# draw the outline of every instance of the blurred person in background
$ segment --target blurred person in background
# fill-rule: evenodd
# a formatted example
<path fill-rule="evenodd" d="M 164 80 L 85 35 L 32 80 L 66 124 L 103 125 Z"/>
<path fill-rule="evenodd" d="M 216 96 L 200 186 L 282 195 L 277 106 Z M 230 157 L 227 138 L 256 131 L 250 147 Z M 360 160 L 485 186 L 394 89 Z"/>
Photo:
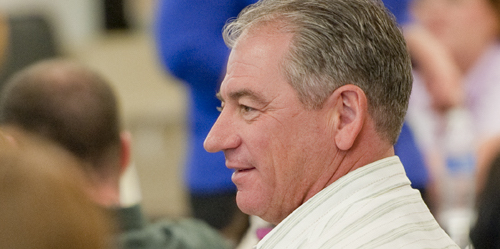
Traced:
<path fill-rule="evenodd" d="M 444 49 L 442 44 L 428 31 L 419 23 L 412 18 L 410 10 L 410 0 L 383 0 L 384 5 L 395 15 L 396 20 L 403 32 L 412 61 L 413 67 L 418 70 L 425 86 L 432 100 L 431 105 L 437 110 L 444 113 L 454 108 L 462 102 L 462 91 L 459 86 L 461 77 L 457 67 L 451 58 L 451 55 Z M 395 153 L 399 156 L 405 167 L 405 170 L 414 187 L 420 190 L 429 208 L 434 211 L 436 210 L 436 190 L 435 177 L 437 174 L 433 167 L 429 167 L 429 163 L 427 158 L 420 147 L 417 143 L 413 129 L 407 119 L 404 124 L 398 141 L 395 145 Z"/>
<path fill-rule="evenodd" d="M 115 95 L 109 84 L 100 75 L 78 63 L 60 59 L 40 62 L 17 73 L 8 82 L 0 98 L 0 124 L 6 127 L 11 127 L 38 134 L 59 144 L 82 162 L 81 166 L 89 183 L 86 190 L 90 197 L 98 204 L 114 213 L 118 219 L 120 231 L 117 242 L 121 248 L 227 248 L 226 242 L 216 231 L 201 221 L 190 219 L 176 221 L 166 220 L 153 223 L 149 223 L 142 213 L 139 202 L 123 204 L 120 199 L 120 179 L 122 174 L 129 165 L 131 145 L 131 135 L 121 129 L 118 106 Z"/>
<path fill-rule="evenodd" d="M 235 202 L 236 188 L 231 181 L 233 171 L 224 167 L 225 160 L 223 153 L 209 154 L 203 148 L 203 142 L 211 127 L 219 115 L 217 108 L 220 104 L 215 95 L 225 73 L 225 65 L 229 54 L 229 50 L 222 39 L 222 29 L 227 20 L 237 16 L 242 9 L 257 0 L 192 0 L 188 1 L 160 0 L 157 5 L 155 24 L 155 36 L 159 57 L 166 71 L 186 85 L 188 94 L 188 139 L 187 154 L 184 170 L 184 177 L 189 196 L 192 215 L 196 218 L 202 219 L 215 228 L 221 231 L 237 243 L 248 226 L 248 217 L 238 209 Z"/>
<path fill-rule="evenodd" d="M 37 135 L 19 131 L 14 131 L 11 127 L 0 134 L 0 244 L 2 248 L 17 249 L 104 249 L 115 248 L 111 243 L 110 239 L 113 229 L 111 218 L 107 212 L 90 200 L 84 190 L 86 188 L 80 164 L 74 157 L 57 145 Z M 8 134 L 9 139 L 4 138 L 4 134 Z"/>
<path fill-rule="evenodd" d="M 411 6 L 415 21 L 432 37 L 435 44 L 439 44 L 441 54 L 446 54 L 458 73 L 456 88 L 448 92 L 455 95 L 457 101 L 454 106 L 447 109 L 440 108 L 435 105 L 437 98 L 433 91 L 439 88 L 447 82 L 427 82 L 424 64 L 417 64 L 414 71 L 415 80 L 409 106 L 408 119 L 425 154 L 432 173 L 433 184 L 433 204 L 436 208 L 434 213 L 447 232 L 459 245 L 464 246 L 470 242 L 469 230 L 477 215 L 475 199 L 480 196 L 492 161 L 500 147 L 500 97 L 500 46 L 499 42 L 500 30 L 500 0 L 464 0 L 458 1 L 436 0 L 414 0 Z"/>
<path fill-rule="evenodd" d="M 494 0 L 464 0 L 458 1 L 436 0 L 414 0 L 411 6 L 415 21 L 431 35 L 433 39 L 442 48 L 437 52 L 448 55 L 457 71 L 459 83 L 454 90 L 449 90 L 456 99 L 454 103 L 455 107 L 464 107 L 471 115 L 474 128 L 473 132 L 474 140 L 472 145 L 477 157 L 477 193 L 482 190 L 488 168 L 500 146 L 500 97 L 500 46 L 499 42 L 500 28 L 500 1 Z M 443 136 L 444 116 L 446 112 L 432 104 L 439 100 L 429 88 L 429 84 L 425 82 L 425 74 L 417 67 L 415 71 L 415 81 L 409 106 L 408 117 L 425 154 L 429 157 L 433 170 L 439 172 L 443 166 L 442 150 L 437 139 Z M 434 82 L 431 86 L 440 88 L 440 82 Z"/>

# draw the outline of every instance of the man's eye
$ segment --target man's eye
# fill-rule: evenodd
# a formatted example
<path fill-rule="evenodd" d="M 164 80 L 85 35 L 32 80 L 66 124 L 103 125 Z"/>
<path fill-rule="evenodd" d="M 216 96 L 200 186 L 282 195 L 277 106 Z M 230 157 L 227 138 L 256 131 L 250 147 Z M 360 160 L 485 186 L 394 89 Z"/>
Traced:
<path fill-rule="evenodd" d="M 243 113 L 248 113 L 254 111 L 255 111 L 255 109 L 251 107 L 243 105 L 241 105 L 241 109 Z"/>

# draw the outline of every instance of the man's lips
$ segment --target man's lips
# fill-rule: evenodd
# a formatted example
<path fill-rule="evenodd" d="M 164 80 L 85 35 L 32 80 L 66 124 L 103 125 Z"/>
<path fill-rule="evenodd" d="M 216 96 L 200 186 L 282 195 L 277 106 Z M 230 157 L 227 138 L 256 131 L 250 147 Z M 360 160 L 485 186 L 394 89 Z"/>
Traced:
<path fill-rule="evenodd" d="M 250 179 L 247 177 L 251 177 L 252 173 L 257 168 L 253 167 L 233 167 L 229 166 L 227 167 L 234 170 L 232 177 L 233 184 L 234 183 L 238 185 L 239 184 L 243 184 L 246 180 L 244 179 Z"/>
<path fill-rule="evenodd" d="M 243 169 L 234 169 L 235 172 L 244 172 L 249 171 L 254 169 L 256 168 L 245 168 Z"/>
<path fill-rule="evenodd" d="M 234 162 L 233 162 L 226 160 L 226 167 L 235 171 L 235 172 L 246 171 L 251 170 L 256 168 L 252 166 L 251 165 Z"/>

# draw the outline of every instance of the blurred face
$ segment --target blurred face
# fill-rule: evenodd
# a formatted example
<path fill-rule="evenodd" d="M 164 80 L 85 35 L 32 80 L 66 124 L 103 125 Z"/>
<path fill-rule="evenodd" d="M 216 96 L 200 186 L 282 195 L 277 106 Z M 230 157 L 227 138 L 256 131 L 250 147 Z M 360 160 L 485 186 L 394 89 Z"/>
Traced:
<path fill-rule="evenodd" d="M 498 36 L 499 29 L 498 24 L 499 22 L 494 10 L 488 0 L 414 0 L 412 8 L 416 19 L 422 23 L 427 28 L 446 46 L 451 50 L 451 52 L 457 54 L 477 47 L 489 42 Z"/>
<path fill-rule="evenodd" d="M 289 46 L 291 35 L 283 34 L 267 25 L 256 34 L 244 34 L 232 51 L 229 59 L 226 77 L 221 85 L 219 94 L 222 104 L 221 114 L 205 140 L 205 149 L 210 152 L 224 151 L 226 159 L 226 166 L 234 171 L 232 178 L 238 189 L 237 204 L 243 212 L 258 216 L 274 224 L 278 223 L 315 193 L 325 186 L 318 186 L 332 157 L 333 137 L 327 127 L 328 113 L 324 110 L 306 110 L 299 100 L 296 92 L 288 83 L 280 70 L 279 65 Z"/>

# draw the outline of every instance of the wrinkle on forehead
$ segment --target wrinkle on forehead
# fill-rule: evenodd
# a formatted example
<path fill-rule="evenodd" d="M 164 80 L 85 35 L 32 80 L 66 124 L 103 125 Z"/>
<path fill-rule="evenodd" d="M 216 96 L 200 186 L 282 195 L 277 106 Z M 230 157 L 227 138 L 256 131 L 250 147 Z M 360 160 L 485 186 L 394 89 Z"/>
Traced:
<path fill-rule="evenodd" d="M 251 72 L 261 72 L 259 71 L 263 68 L 258 65 L 256 65 L 251 63 L 247 63 L 241 60 L 237 61 L 229 61 L 228 67 L 227 70 L 226 77 L 223 81 L 227 81 L 234 78 L 250 77 L 254 77 Z"/>

